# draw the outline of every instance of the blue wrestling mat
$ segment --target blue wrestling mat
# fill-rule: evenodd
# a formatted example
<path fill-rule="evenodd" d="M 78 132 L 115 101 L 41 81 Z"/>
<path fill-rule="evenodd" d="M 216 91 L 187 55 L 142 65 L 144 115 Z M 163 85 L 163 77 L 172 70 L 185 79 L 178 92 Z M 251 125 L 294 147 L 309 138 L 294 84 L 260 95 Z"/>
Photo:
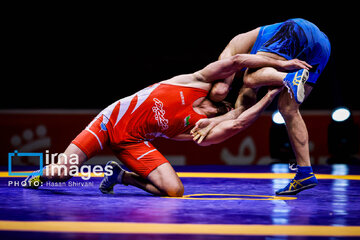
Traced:
<path fill-rule="evenodd" d="M 287 165 L 278 164 L 270 166 L 191 166 L 175 168 L 184 184 L 186 195 L 182 198 L 155 197 L 135 187 L 116 185 L 114 195 L 104 195 L 98 189 L 101 177 L 92 177 L 86 181 L 79 177 L 74 177 L 68 183 L 46 185 L 37 190 L 20 188 L 22 178 L 8 177 L 5 169 L 0 176 L 1 191 L 0 198 L 0 239 L 170 239 L 318 239 L 349 239 L 360 238 L 360 167 L 347 165 L 317 166 L 313 167 L 319 182 L 318 186 L 294 196 L 275 196 L 273 192 L 287 184 L 294 174 L 289 172 Z"/>

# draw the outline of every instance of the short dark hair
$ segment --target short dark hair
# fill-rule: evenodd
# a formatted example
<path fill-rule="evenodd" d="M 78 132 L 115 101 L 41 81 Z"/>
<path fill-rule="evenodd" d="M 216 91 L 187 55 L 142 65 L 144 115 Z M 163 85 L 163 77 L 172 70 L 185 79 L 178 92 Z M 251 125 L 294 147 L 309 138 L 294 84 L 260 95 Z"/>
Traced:
<path fill-rule="evenodd" d="M 225 114 L 233 109 L 233 108 L 231 103 L 226 101 L 215 102 L 211 101 L 218 110 L 216 116 L 219 116 Z"/>

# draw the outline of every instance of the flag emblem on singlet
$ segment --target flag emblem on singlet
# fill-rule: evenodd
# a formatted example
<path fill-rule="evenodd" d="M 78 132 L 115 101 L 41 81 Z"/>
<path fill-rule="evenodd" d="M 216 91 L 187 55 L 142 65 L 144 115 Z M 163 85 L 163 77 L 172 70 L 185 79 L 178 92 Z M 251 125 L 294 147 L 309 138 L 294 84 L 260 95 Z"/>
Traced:
<path fill-rule="evenodd" d="M 184 118 L 184 126 L 186 127 L 190 124 L 189 119 L 190 119 L 190 115 Z"/>

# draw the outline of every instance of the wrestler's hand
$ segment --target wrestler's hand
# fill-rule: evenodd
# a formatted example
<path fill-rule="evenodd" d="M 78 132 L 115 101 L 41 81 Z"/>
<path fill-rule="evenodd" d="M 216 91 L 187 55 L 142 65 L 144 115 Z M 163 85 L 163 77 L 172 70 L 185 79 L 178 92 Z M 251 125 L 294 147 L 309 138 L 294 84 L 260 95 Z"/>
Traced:
<path fill-rule="evenodd" d="M 199 144 L 201 143 L 211 130 L 212 128 L 216 126 L 216 123 L 215 123 L 209 119 L 200 119 L 195 125 L 195 126 L 190 132 L 193 137 L 193 141 L 197 142 Z"/>
<path fill-rule="evenodd" d="M 274 99 L 276 96 L 277 95 L 281 92 L 284 87 L 284 86 L 280 87 L 269 87 L 268 90 L 267 95 L 270 99 Z"/>
<path fill-rule="evenodd" d="M 305 62 L 298 59 L 291 59 L 293 60 L 283 61 L 282 60 L 282 64 L 281 68 L 285 71 L 291 71 L 300 69 L 304 69 L 308 70 L 313 67 L 312 66 Z"/>

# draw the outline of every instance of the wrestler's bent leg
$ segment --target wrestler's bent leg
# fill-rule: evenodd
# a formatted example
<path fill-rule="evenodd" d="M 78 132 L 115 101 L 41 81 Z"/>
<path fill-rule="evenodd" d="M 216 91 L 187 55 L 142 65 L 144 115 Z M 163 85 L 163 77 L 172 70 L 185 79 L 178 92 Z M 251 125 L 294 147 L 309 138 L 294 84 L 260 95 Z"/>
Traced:
<path fill-rule="evenodd" d="M 113 193 L 113 188 L 115 184 L 131 185 L 155 195 L 177 197 L 182 196 L 184 191 L 184 187 L 176 173 L 170 164 L 162 154 L 149 142 L 144 142 L 124 144 L 119 146 L 119 149 L 113 149 L 114 153 L 123 164 L 133 171 L 132 172 L 124 171 L 117 163 L 113 162 L 114 163 L 109 162 L 108 164 L 112 164 L 118 170 L 113 172 L 116 175 L 110 176 L 105 176 L 100 185 L 101 192 L 106 193 Z"/>
<path fill-rule="evenodd" d="M 256 103 L 256 96 L 258 89 L 262 86 L 283 86 L 283 80 L 287 74 L 282 72 L 280 72 L 273 68 L 269 67 L 257 69 L 247 69 L 245 72 L 243 82 L 244 80 L 244 86 L 240 90 L 239 95 L 236 102 L 235 107 L 236 108 L 242 107 L 245 110 L 252 106 Z M 258 52 L 257 55 L 262 55 L 280 60 L 287 60 L 275 54 L 262 52 Z"/>
<path fill-rule="evenodd" d="M 107 164 L 112 166 L 114 170 L 113 175 L 109 176 L 105 176 L 101 183 L 99 188 L 102 193 L 107 194 L 112 194 L 114 193 L 113 189 L 116 184 L 120 184 L 129 185 L 139 188 L 145 191 L 155 195 L 160 196 L 181 197 L 183 195 L 184 189 L 183 185 L 176 173 L 168 162 L 161 165 L 154 170 L 145 178 L 139 175 L 134 172 L 130 172 L 126 171 L 119 166 L 116 162 L 112 161 Z"/>

